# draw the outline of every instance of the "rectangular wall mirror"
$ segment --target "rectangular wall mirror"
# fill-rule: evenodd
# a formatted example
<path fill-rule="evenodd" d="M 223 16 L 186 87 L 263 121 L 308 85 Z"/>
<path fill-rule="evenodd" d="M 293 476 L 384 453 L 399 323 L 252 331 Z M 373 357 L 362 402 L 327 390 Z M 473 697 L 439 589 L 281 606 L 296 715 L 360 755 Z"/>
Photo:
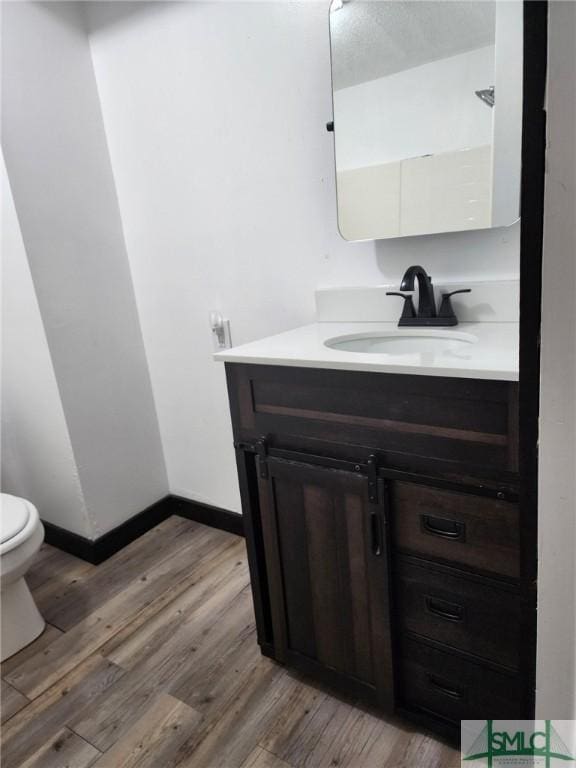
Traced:
<path fill-rule="evenodd" d="M 506 226 L 515 222 L 519 217 L 522 104 L 523 12 L 522 2 L 495 2 L 488 0 L 333 0 L 329 12 L 331 45 L 338 219 L 340 234 L 347 240 L 380 239 Z"/>

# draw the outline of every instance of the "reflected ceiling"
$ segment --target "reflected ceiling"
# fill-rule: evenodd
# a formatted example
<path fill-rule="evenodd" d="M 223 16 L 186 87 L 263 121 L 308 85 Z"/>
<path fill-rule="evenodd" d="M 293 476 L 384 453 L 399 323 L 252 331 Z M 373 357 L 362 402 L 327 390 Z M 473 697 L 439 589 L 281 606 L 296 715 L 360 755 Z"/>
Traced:
<path fill-rule="evenodd" d="M 331 11 L 330 18 L 333 52 L 333 68 L 334 88 L 339 89 L 377 78 L 494 43 L 495 15 L 495 3 L 483 0 L 347 0 L 338 11 Z"/>

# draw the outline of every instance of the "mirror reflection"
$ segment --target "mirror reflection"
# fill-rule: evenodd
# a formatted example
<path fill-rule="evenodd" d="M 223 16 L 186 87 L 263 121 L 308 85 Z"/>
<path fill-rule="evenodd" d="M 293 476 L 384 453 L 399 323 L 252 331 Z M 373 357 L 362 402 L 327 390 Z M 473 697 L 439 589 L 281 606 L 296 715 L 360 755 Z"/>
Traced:
<path fill-rule="evenodd" d="M 522 93 L 522 3 L 481 0 L 333 0 L 330 10 L 335 146 L 339 230 L 346 240 L 377 239 L 505 226 L 517 220 L 519 212 Z"/>

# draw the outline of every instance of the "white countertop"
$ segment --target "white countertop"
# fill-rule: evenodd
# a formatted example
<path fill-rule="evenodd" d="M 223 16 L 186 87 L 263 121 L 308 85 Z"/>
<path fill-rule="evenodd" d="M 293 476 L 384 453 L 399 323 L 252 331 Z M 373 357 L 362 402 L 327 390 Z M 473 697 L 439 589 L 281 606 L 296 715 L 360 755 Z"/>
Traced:
<path fill-rule="evenodd" d="M 417 328 L 397 329 L 397 322 L 319 322 L 216 353 L 213 359 L 226 362 L 379 372 L 514 381 L 518 381 L 518 324 L 514 322 L 463 322 L 451 329 Z M 427 351 L 400 355 L 392 351 L 373 353 L 341 351 L 325 346 L 327 340 L 351 334 L 392 333 L 410 335 L 439 335 L 443 333 L 470 334 L 478 339 L 474 343 L 464 344 L 456 350 L 437 353 Z"/>

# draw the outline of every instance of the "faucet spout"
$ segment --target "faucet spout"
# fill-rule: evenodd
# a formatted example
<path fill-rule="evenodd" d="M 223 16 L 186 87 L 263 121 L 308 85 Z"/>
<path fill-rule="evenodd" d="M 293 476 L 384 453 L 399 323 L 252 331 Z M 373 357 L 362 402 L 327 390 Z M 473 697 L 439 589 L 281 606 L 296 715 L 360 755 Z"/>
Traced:
<path fill-rule="evenodd" d="M 451 298 L 454 294 L 469 293 L 471 289 L 466 288 L 453 291 L 449 293 L 442 293 L 442 300 L 439 311 L 437 312 L 432 280 L 423 267 L 414 264 L 406 270 L 401 283 L 401 291 L 413 292 L 416 280 L 418 282 L 419 294 L 418 312 L 416 312 L 413 304 L 412 297 L 409 293 L 404 293 L 391 291 L 387 295 L 403 297 L 404 301 L 403 311 L 398 326 L 452 326 L 458 324 L 458 320 L 454 312 L 451 302 Z"/>
<path fill-rule="evenodd" d="M 417 265 L 408 268 L 403 277 L 400 288 L 403 291 L 413 291 L 416 280 L 418 283 L 419 294 L 418 307 L 418 318 L 434 318 L 437 316 L 434 292 L 431 279 L 424 268 Z"/>

